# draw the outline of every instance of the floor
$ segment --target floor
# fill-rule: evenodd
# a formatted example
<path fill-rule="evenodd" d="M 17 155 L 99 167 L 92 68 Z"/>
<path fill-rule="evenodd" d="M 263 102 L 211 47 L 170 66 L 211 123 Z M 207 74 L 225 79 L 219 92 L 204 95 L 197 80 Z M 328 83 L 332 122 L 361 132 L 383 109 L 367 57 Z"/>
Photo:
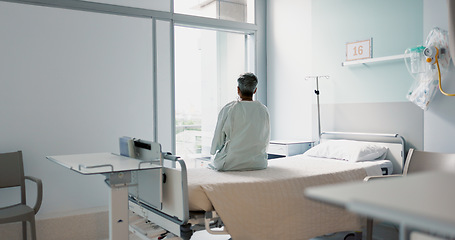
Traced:
<path fill-rule="evenodd" d="M 398 229 L 394 225 L 382 223 L 374 226 L 373 236 L 373 240 L 398 240 Z M 225 235 L 212 235 L 205 231 L 198 231 L 193 234 L 191 240 L 229 240 L 231 236 Z M 332 234 L 311 239 L 309 240 L 343 240 L 344 238 L 349 232 L 341 232 L 343 233 Z M 130 240 L 140 240 L 140 238 L 131 234 L 130 236 Z M 177 240 L 180 238 L 174 238 L 169 237 L 164 239 L 168 240 Z M 362 238 L 365 239 L 365 237 Z"/>
<path fill-rule="evenodd" d="M 399 238 L 398 233 L 398 229 L 396 226 L 389 224 L 385 223 L 381 223 L 379 224 L 375 224 L 374 227 L 373 236 L 373 240 L 398 240 Z M 311 239 L 309 240 L 343 240 L 344 238 L 349 232 L 342 232 L 344 233 L 339 233 L 331 235 L 324 236 Z M 366 239 L 365 235 L 364 234 L 362 239 Z M 362 233 L 365 234 L 365 232 Z"/>

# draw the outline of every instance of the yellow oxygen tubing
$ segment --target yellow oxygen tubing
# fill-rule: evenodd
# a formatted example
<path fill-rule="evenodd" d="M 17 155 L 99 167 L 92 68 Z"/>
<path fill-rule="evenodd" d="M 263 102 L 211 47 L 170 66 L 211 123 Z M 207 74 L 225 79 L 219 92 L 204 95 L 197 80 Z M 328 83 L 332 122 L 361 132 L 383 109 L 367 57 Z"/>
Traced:
<path fill-rule="evenodd" d="M 427 47 L 424 51 L 424 55 L 427 57 L 426 62 L 430 63 L 431 64 L 435 64 L 437 65 L 438 75 L 438 81 L 439 89 L 441 93 L 447 96 L 455 96 L 455 94 L 450 94 L 445 92 L 442 88 L 441 70 L 440 69 L 439 62 L 438 60 L 440 55 L 439 50 L 437 47 L 433 46 L 431 47 Z"/>
<path fill-rule="evenodd" d="M 455 96 L 455 94 L 450 94 L 445 92 L 442 88 L 441 73 L 439 63 L 437 57 L 435 60 L 436 66 L 437 64 L 438 73 L 439 89 L 441 93 L 447 96 Z"/>

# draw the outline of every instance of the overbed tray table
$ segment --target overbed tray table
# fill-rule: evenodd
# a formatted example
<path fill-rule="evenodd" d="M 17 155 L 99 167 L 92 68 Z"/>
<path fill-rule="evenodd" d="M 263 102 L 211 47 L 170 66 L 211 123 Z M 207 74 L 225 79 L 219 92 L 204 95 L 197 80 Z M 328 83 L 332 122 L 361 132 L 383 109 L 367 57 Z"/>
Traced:
<path fill-rule="evenodd" d="M 144 161 L 111 153 L 93 153 L 91 154 L 85 154 L 50 156 L 46 158 L 60 165 L 84 175 L 102 174 L 106 177 L 105 181 L 110 188 L 109 209 L 109 230 L 110 240 L 124 240 L 129 238 L 128 207 L 128 187 L 131 183 L 131 172 L 140 170 L 155 169 L 161 168 L 162 166 L 154 163 L 160 163 L 159 159 L 151 161 Z"/>
<path fill-rule="evenodd" d="M 369 217 L 382 219 L 400 224 L 400 240 L 408 239 L 406 227 L 411 227 L 416 229 L 429 231 L 446 236 L 455 237 L 455 208 L 453 202 L 455 198 L 455 190 L 452 185 L 455 181 L 455 174 L 447 172 L 426 172 L 424 173 L 418 173 L 406 176 L 368 182 L 329 185 L 320 187 L 309 188 L 305 190 L 305 195 L 310 198 L 321 201 L 326 203 L 343 207 L 353 212 Z"/>

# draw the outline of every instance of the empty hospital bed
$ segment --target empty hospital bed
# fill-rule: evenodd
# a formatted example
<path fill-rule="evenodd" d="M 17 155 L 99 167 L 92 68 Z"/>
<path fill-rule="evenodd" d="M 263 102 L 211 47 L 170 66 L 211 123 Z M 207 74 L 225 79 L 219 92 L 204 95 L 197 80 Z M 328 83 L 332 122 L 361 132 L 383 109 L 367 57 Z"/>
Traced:
<path fill-rule="evenodd" d="M 270 160 L 268 169 L 255 171 L 219 172 L 205 168 L 187 169 L 183 160 L 170 154 L 163 154 L 165 165 L 161 172 L 156 171 L 162 179 L 158 181 L 152 181 L 148 178 L 137 176 L 137 186 L 129 191 L 129 209 L 136 214 L 157 225 L 169 232 L 183 239 L 190 239 L 194 231 L 206 229 L 211 234 L 230 234 L 233 239 L 307 239 L 329 233 L 344 231 L 360 230 L 362 223 L 359 217 L 344 210 L 309 200 L 303 194 L 306 187 L 352 181 L 361 181 L 367 176 L 397 173 L 401 173 L 404 159 L 405 140 L 397 134 L 322 133 L 321 144 L 304 154 L 295 156 Z M 170 166 L 166 167 L 166 160 Z"/>

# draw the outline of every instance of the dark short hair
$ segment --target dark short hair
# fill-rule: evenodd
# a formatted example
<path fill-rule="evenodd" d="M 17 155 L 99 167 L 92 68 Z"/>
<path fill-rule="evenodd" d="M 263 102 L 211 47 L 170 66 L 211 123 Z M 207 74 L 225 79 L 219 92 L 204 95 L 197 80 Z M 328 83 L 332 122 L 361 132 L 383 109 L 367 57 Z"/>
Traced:
<path fill-rule="evenodd" d="M 240 75 L 237 81 L 238 81 L 238 86 L 243 96 L 251 97 L 253 95 L 258 83 L 258 80 L 256 76 L 252 73 L 245 73 L 241 75 Z"/>

